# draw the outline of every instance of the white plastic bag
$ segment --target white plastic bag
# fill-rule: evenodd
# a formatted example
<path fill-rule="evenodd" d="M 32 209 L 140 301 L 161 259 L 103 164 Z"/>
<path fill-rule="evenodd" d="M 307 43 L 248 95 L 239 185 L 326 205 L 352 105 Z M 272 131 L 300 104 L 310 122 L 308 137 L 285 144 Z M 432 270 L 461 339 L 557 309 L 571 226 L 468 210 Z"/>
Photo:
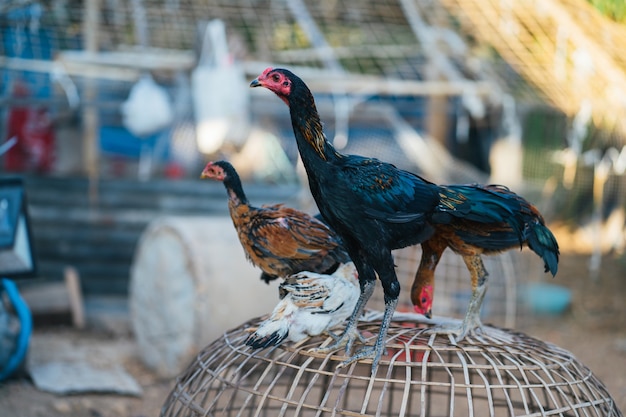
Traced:
<path fill-rule="evenodd" d="M 191 80 L 198 149 L 203 153 L 210 154 L 216 151 L 227 141 L 239 145 L 247 139 L 249 124 L 249 90 L 242 66 L 233 60 L 228 51 L 224 23 L 220 20 L 212 20 L 207 25 L 204 38 L 202 51 L 198 66 L 193 70 Z"/>
<path fill-rule="evenodd" d="M 144 137 L 152 134 L 164 129 L 169 126 L 172 122 L 174 115 L 171 102 L 165 89 L 157 84 L 150 75 L 144 75 L 131 89 L 127 100 L 122 104 L 121 109 L 123 117 L 123 125 L 134 135 L 140 137 Z"/>

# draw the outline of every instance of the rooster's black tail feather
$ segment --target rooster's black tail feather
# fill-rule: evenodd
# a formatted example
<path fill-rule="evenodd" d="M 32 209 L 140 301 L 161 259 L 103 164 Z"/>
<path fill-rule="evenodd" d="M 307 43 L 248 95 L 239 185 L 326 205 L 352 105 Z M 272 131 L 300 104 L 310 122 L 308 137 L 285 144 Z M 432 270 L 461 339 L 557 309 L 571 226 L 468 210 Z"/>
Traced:
<path fill-rule="evenodd" d="M 558 269 L 559 249 L 556 239 L 550 230 L 541 222 L 536 221 L 529 224 L 527 235 L 527 243 L 530 249 L 543 259 L 545 268 L 545 272 L 550 272 L 553 276 L 556 275 Z"/>

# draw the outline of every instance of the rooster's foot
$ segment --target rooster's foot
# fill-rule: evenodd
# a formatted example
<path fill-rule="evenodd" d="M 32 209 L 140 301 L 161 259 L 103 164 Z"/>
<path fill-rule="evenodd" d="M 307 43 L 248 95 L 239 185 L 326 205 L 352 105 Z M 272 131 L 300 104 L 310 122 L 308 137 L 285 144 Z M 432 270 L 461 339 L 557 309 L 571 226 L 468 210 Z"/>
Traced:
<path fill-rule="evenodd" d="M 397 298 L 388 297 L 385 301 L 385 308 L 378 335 L 373 346 L 366 346 L 360 350 L 354 355 L 341 363 L 338 367 L 344 367 L 354 362 L 364 359 L 372 359 L 371 371 L 371 375 L 375 377 L 381 357 L 386 350 L 385 346 L 388 329 L 398 302 Z"/>
<path fill-rule="evenodd" d="M 381 357 L 386 351 L 384 344 L 378 344 L 378 343 L 372 346 L 367 346 L 361 349 L 352 356 L 342 362 L 338 366 L 338 368 L 342 368 L 347 366 L 353 363 L 361 360 L 372 359 L 371 374 L 375 375 Z"/>
<path fill-rule="evenodd" d="M 346 331 L 340 336 L 336 335 L 331 332 L 327 332 L 334 342 L 329 345 L 325 347 L 312 348 L 308 351 L 315 353 L 321 353 L 325 354 L 344 348 L 347 354 L 350 352 L 355 339 L 357 339 L 364 343 L 364 339 L 355 327 L 353 331 Z"/>
<path fill-rule="evenodd" d="M 482 324 L 480 320 L 480 312 L 482 304 L 487 288 L 487 273 L 485 270 L 480 257 L 472 257 L 464 260 L 468 263 L 468 268 L 475 263 L 480 267 L 478 271 L 479 275 L 476 279 L 478 283 L 473 289 L 468 308 L 463 322 L 459 325 L 452 326 L 446 325 L 440 326 L 436 326 L 430 330 L 430 332 L 448 334 L 456 336 L 453 342 L 457 343 L 461 341 L 467 336 L 477 330 L 482 331 Z"/>
<path fill-rule="evenodd" d="M 483 331 L 483 327 L 480 320 L 477 315 L 475 318 L 466 317 L 462 324 L 459 332 L 456 338 L 456 342 L 460 342 L 467 336 L 477 331 Z"/>
<path fill-rule="evenodd" d="M 326 331 L 326 334 L 331 337 L 334 341 L 336 343 L 341 339 L 343 335 L 339 335 L 334 333 L 330 331 Z M 358 331 L 355 331 L 355 337 L 358 338 L 359 341 L 364 344 L 366 340 Z"/>
<path fill-rule="evenodd" d="M 453 336 L 455 343 L 462 341 L 468 335 L 476 331 L 482 331 L 482 324 L 479 318 L 471 318 L 467 317 L 461 324 L 452 324 L 448 323 L 435 326 L 429 329 L 425 330 L 425 334 L 449 335 Z"/>

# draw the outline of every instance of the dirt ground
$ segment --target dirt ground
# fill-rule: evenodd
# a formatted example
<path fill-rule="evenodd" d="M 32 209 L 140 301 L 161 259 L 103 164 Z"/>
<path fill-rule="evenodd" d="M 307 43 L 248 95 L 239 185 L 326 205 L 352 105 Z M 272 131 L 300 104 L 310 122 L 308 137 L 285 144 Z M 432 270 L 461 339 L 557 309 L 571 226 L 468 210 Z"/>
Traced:
<path fill-rule="evenodd" d="M 557 317 L 535 317 L 525 320 L 518 329 L 530 335 L 553 343 L 570 351 L 604 383 L 622 411 L 626 409 L 626 257 L 606 255 L 603 259 L 600 279 L 594 283 L 587 275 L 588 254 L 578 252 L 564 244 L 558 277 L 558 283 L 571 289 L 573 293 L 573 307 L 564 315 Z M 107 394 L 74 395 L 62 396 L 38 391 L 26 375 L 0 383 L 0 414 L 4 417 L 44 417 L 69 416 L 102 417 L 125 416 L 132 417 L 157 416 L 164 401 L 173 386 L 173 379 L 161 380 L 141 365 L 131 337 L 90 332 L 80 332 L 67 328 L 49 328 L 36 331 L 35 338 L 46 338 L 52 334 L 63 339 L 95 345 L 111 345 L 126 353 L 122 355 L 124 368 L 133 376 L 143 389 L 143 396 L 136 397 Z"/>

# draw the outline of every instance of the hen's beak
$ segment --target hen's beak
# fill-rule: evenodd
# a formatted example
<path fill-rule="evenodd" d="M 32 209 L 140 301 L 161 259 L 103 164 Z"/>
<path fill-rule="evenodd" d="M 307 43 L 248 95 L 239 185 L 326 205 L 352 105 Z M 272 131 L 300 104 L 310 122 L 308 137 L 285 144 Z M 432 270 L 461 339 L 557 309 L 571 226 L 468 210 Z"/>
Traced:
<path fill-rule="evenodd" d="M 255 79 L 250 83 L 250 87 L 258 87 L 262 86 L 261 82 L 260 82 L 257 77 L 256 79 Z"/>
<path fill-rule="evenodd" d="M 430 308 L 428 311 L 424 313 L 424 316 L 429 319 L 433 318 L 432 317 L 432 311 Z"/>
<path fill-rule="evenodd" d="M 208 172 L 205 170 L 203 170 L 200 176 L 200 179 L 206 179 L 208 176 Z"/>

